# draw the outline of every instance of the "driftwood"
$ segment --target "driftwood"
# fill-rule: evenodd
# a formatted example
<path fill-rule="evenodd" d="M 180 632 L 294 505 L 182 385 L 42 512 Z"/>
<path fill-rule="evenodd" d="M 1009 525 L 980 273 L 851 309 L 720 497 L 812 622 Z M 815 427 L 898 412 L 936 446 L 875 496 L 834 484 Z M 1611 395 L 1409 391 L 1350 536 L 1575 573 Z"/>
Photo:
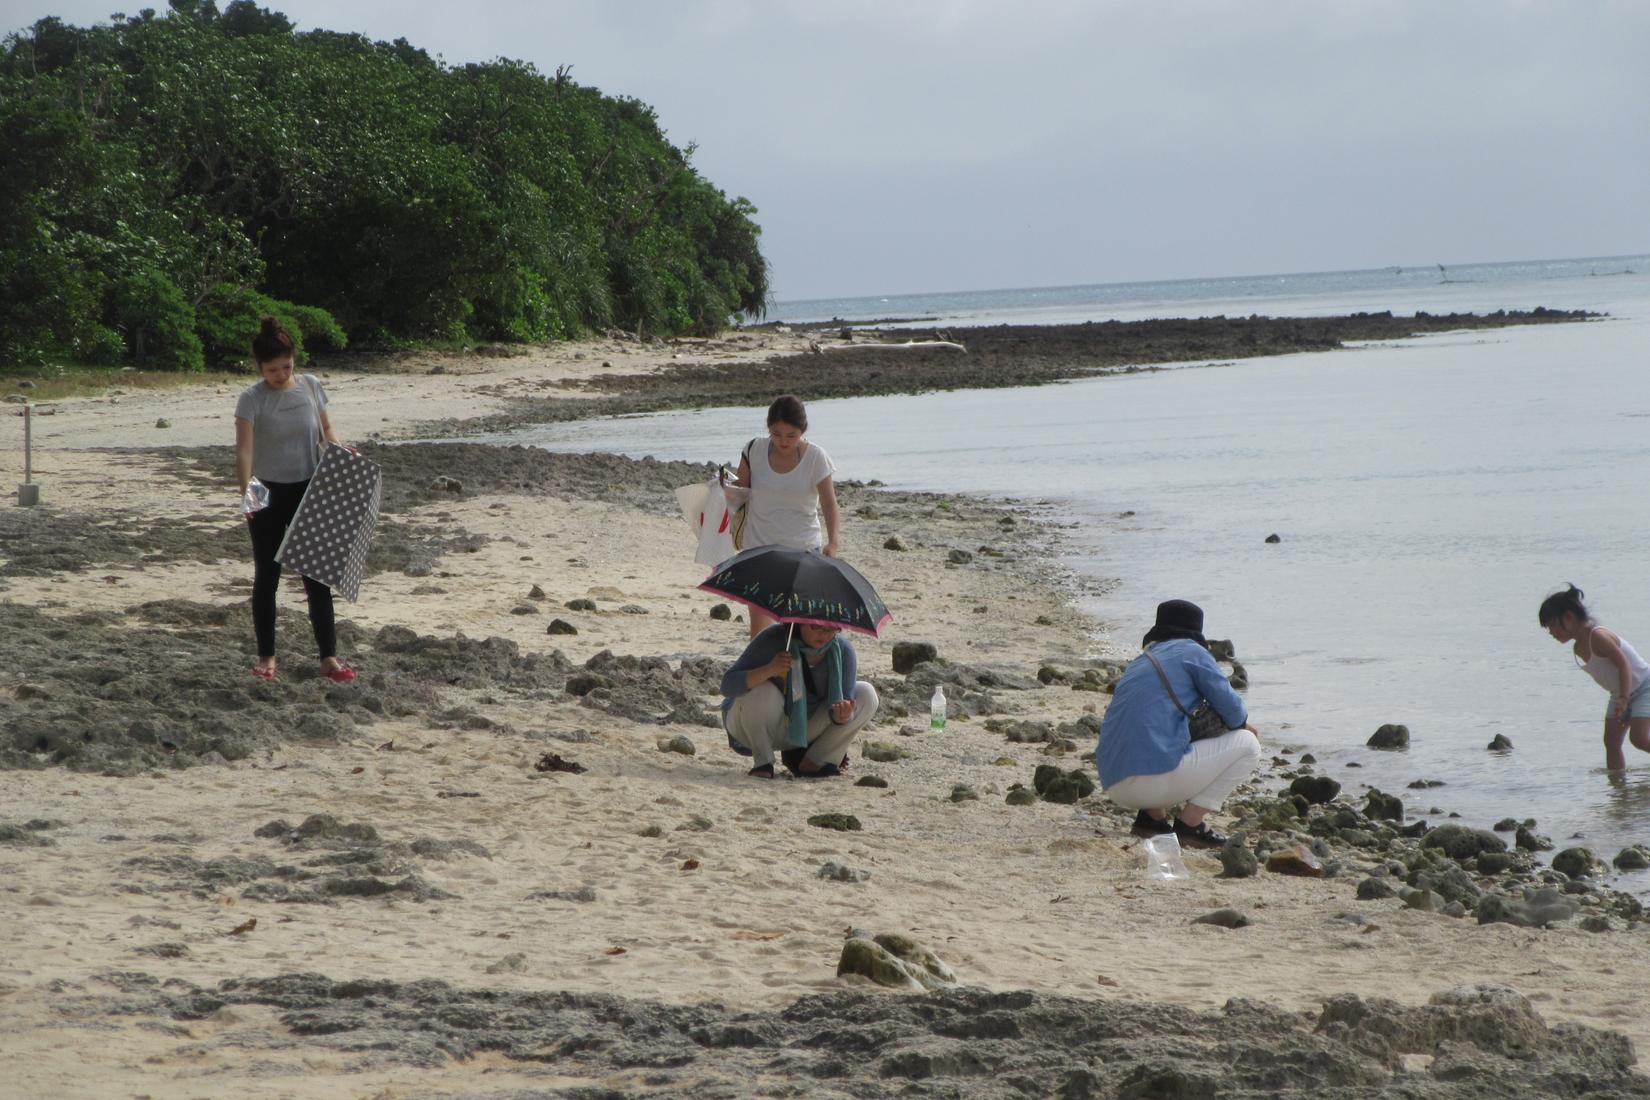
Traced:
<path fill-rule="evenodd" d="M 949 348 L 966 353 L 966 347 L 959 342 L 944 340 L 921 340 L 898 343 L 866 342 L 827 344 L 813 344 L 820 352 L 836 350 L 867 349 Z"/>

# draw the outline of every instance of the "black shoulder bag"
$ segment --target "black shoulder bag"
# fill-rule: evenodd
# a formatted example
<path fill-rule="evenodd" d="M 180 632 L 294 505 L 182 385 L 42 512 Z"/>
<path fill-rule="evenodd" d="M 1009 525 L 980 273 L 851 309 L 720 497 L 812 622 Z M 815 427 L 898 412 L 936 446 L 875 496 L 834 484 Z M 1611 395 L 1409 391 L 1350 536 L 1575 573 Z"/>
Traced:
<path fill-rule="evenodd" d="M 1190 740 L 1195 741 L 1219 736 L 1228 732 L 1225 721 L 1206 699 L 1201 699 L 1195 708 L 1188 711 L 1180 701 L 1171 686 L 1163 668 L 1148 646 L 1143 653 L 1152 663 L 1166 691 L 1177 709 L 1187 718 Z"/>

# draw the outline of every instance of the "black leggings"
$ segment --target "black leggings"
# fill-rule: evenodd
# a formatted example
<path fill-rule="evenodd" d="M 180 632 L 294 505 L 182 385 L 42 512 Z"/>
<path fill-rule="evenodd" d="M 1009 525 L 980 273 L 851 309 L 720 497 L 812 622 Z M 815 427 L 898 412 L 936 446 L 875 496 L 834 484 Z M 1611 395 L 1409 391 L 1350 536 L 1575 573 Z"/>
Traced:
<path fill-rule="evenodd" d="M 255 574 L 252 601 L 253 620 L 259 658 L 269 658 L 275 655 L 276 621 L 276 595 L 283 567 L 274 558 L 309 482 L 294 483 L 264 482 L 270 493 L 270 504 L 250 518 L 249 525 L 254 554 Z M 309 616 L 321 660 L 336 656 L 336 639 L 332 591 L 327 585 L 304 576 Z"/>

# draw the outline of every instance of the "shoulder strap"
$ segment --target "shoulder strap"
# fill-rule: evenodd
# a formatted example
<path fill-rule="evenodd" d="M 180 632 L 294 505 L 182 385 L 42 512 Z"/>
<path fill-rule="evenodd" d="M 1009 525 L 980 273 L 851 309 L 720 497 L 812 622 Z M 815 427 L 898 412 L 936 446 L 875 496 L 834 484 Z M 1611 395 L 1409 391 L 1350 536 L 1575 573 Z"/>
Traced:
<path fill-rule="evenodd" d="M 317 459 L 324 454 L 326 449 L 325 428 L 322 420 L 323 414 L 322 407 L 316 395 L 316 391 L 319 387 L 319 381 L 312 375 L 301 375 L 300 378 L 307 397 L 315 413 L 317 432 Z"/>
<path fill-rule="evenodd" d="M 747 445 L 741 455 L 747 463 L 749 463 L 752 451 L 761 438 L 760 436 L 752 439 Z"/>
<path fill-rule="evenodd" d="M 1169 696 L 1180 713 L 1190 719 L 1190 714 L 1180 701 L 1171 686 L 1163 668 L 1148 647 L 1142 652 L 1152 664 Z"/>

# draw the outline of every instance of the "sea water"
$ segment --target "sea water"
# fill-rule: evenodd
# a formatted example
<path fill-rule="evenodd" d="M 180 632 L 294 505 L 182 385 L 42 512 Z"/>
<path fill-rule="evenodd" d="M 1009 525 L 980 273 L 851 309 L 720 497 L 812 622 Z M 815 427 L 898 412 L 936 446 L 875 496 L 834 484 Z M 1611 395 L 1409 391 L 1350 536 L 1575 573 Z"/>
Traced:
<path fill-rule="evenodd" d="M 1070 567 L 1096 583 L 1083 600 L 1104 627 L 1098 641 L 1132 650 L 1163 598 L 1189 598 L 1206 608 L 1209 635 L 1233 639 L 1251 678 L 1246 701 L 1267 745 L 1309 749 L 1355 799 L 1366 784 L 1402 796 L 1410 816 L 1441 820 L 1440 810 L 1482 827 L 1505 817 L 1534 817 L 1559 847 L 1583 843 L 1608 859 L 1626 843 L 1650 843 L 1650 756 L 1629 748 L 1626 778 L 1607 777 L 1601 738 L 1605 695 L 1537 625 L 1540 599 L 1569 580 L 1585 589 L 1598 618 L 1646 651 L 1650 645 L 1650 281 L 1650 258 L 1628 258 L 1635 273 L 1593 277 L 1574 262 L 1556 278 L 1478 282 L 1470 306 L 1455 304 L 1460 284 L 1388 288 L 1353 305 L 1398 311 L 1545 306 L 1608 311 L 1608 320 L 1448 333 L 1322 352 L 1095 378 L 1042 387 L 811 402 L 809 436 L 830 451 L 842 479 L 878 479 L 896 488 L 970 492 L 1047 502 L 1044 513 L 1065 523 Z M 509 437 L 559 450 L 608 450 L 667 459 L 728 462 L 763 422 L 760 408 L 707 410 L 544 426 Z M 1411 728 L 1407 753 L 1366 749 L 1371 732 L 1390 721 Z M 1180 314 L 1235 313 L 1231 296 L 1181 302 Z M 1650 891 L 1650 874 L 1617 880 L 1634 891 Z M 1498 732 L 1514 742 L 1511 753 L 1486 749 Z M 1316 302 L 1310 312 L 1339 313 L 1347 303 Z"/>

